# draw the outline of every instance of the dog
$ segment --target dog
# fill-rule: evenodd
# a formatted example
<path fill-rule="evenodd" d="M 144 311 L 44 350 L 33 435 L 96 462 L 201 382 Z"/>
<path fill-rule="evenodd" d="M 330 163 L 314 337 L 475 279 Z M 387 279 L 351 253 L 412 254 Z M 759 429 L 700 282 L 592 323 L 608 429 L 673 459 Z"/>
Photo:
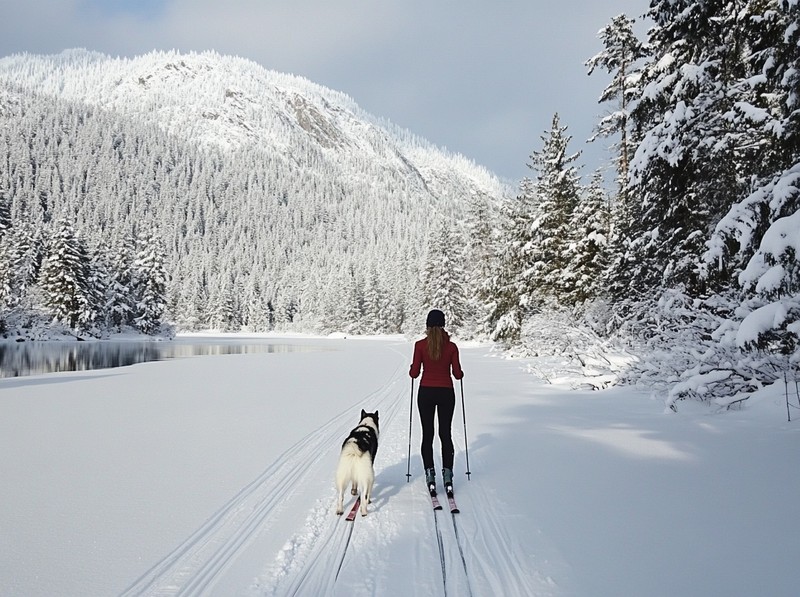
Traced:
<path fill-rule="evenodd" d="M 374 482 L 374 461 L 378 448 L 379 426 L 379 412 L 369 413 L 362 409 L 360 422 L 343 442 L 335 479 L 338 495 L 336 510 L 337 515 L 343 514 L 344 492 L 348 484 L 352 484 L 351 495 L 358 495 L 360 490 L 361 495 L 360 512 L 362 516 L 367 516 L 367 505 L 370 501 Z"/>

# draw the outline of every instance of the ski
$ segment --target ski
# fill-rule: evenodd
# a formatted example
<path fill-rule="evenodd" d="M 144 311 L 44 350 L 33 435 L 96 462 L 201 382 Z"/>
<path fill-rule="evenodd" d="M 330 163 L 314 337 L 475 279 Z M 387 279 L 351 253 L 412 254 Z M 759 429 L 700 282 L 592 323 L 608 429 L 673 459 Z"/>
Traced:
<path fill-rule="evenodd" d="M 461 512 L 460 511 L 456 504 L 454 496 L 452 493 L 448 493 L 447 498 L 448 496 L 448 503 L 450 508 L 450 512 L 453 514 Z"/>
<path fill-rule="evenodd" d="M 438 499 L 437 495 L 433 493 L 430 494 L 433 508 L 435 510 L 442 510 L 442 506 Z"/>
<path fill-rule="evenodd" d="M 350 522 L 354 521 L 355 517 L 360 505 L 360 495 L 354 503 L 346 518 L 346 521 Z"/>

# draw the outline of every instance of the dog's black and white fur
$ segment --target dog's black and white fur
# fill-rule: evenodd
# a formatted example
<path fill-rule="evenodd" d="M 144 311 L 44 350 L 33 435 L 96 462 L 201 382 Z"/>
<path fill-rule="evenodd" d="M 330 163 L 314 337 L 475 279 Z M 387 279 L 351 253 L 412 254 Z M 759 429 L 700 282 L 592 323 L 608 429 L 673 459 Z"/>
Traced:
<path fill-rule="evenodd" d="M 361 492 L 360 512 L 363 517 L 367 514 L 367 505 L 370 501 L 374 482 L 374 470 L 373 465 L 378 446 L 379 428 L 379 418 L 378 411 L 368 413 L 362 409 L 359 425 L 353 429 L 343 443 L 336 474 L 336 486 L 338 490 L 338 496 L 336 512 L 340 516 L 343 512 L 344 492 L 348 484 L 352 484 L 351 494 L 356 495 Z"/>

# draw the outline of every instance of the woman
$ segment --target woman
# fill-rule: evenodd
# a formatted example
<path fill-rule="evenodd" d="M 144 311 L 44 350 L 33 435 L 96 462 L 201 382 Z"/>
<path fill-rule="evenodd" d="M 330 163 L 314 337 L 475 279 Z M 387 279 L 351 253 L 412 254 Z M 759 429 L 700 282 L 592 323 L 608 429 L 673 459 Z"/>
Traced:
<path fill-rule="evenodd" d="M 434 309 L 429 312 L 426 321 L 426 338 L 415 342 L 413 360 L 410 369 L 410 376 L 415 379 L 422 373 L 418 395 L 418 406 L 422 428 L 421 452 L 428 488 L 432 495 L 436 495 L 436 482 L 433 451 L 434 425 L 434 415 L 438 413 L 438 429 L 441 446 L 442 470 L 445 489 L 448 494 L 452 494 L 454 448 L 451 433 L 451 425 L 455 407 L 455 395 L 451 374 L 458 380 L 462 379 L 464 374 L 460 366 L 458 349 L 455 343 L 451 342 L 448 333 L 444 330 L 445 318 L 443 311 Z"/>

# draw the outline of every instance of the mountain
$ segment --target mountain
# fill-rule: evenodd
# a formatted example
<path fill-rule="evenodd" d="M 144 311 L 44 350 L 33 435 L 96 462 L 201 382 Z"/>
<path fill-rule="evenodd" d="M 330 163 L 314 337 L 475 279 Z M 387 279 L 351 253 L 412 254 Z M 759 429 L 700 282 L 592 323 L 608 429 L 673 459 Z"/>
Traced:
<path fill-rule="evenodd" d="M 166 247 L 166 267 L 170 277 L 168 295 L 174 318 L 181 326 L 263 329 L 285 326 L 308 330 L 401 331 L 425 307 L 422 274 L 430 230 L 443 220 L 456 230 L 475 200 L 494 202 L 509 192 L 507 186 L 487 170 L 365 112 L 350 97 L 295 76 L 269 71 L 250 61 L 213 53 L 155 52 L 135 58 L 115 58 L 83 49 L 50 56 L 19 54 L 0 59 L 0 183 L 10 197 L 12 217 L 43 229 L 58 219 L 70 219 L 93 246 L 110 245 L 110 254 L 141 229 L 155 229 Z"/>

